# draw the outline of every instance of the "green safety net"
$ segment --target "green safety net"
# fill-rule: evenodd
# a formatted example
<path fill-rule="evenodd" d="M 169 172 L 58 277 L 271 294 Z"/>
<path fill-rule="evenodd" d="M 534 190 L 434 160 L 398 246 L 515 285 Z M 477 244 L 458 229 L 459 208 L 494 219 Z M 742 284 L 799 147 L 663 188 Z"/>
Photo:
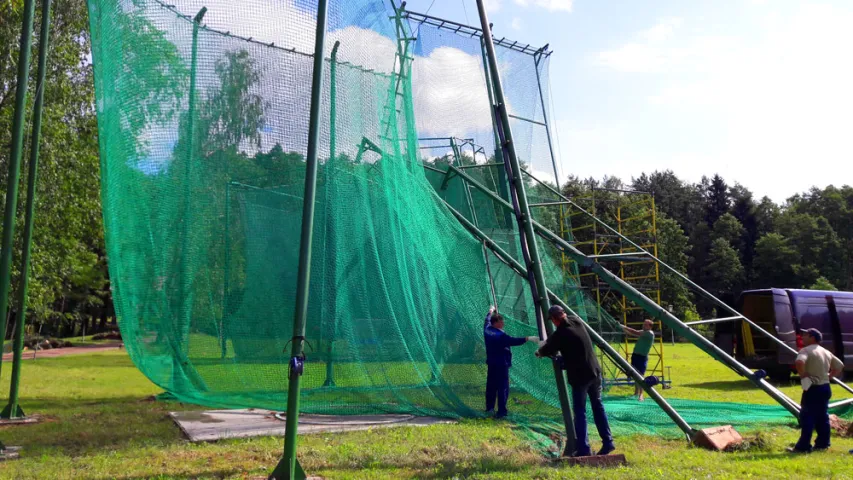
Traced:
<path fill-rule="evenodd" d="M 120 328 L 131 359 L 150 380 L 182 401 L 220 407 L 286 408 L 308 124 L 316 2 L 189 0 L 176 7 L 155 0 L 89 1 L 98 112 L 103 204 L 110 274 Z M 482 335 L 484 314 L 492 302 L 507 316 L 510 334 L 535 336 L 537 329 L 527 283 L 488 251 L 450 215 L 445 200 L 520 260 L 516 221 L 481 192 L 422 165 L 443 170 L 449 163 L 472 166 L 468 171 L 496 193 L 502 191 L 502 173 L 496 163 L 494 134 L 479 39 L 396 17 L 390 5 L 377 0 L 330 1 L 321 115 L 320 159 L 301 409 L 305 412 L 335 414 L 405 413 L 456 418 L 483 416 L 486 367 Z M 556 178 L 544 126 L 548 90 L 538 88 L 547 76 L 547 58 L 498 47 L 511 113 L 536 122 L 513 120 L 517 151 L 530 172 L 551 181 Z M 545 432 L 559 428 L 561 418 L 551 364 L 535 358 L 533 343 L 515 349 L 510 410 L 513 422 Z M 782 408 L 676 402 L 672 403 L 693 426 L 791 422 Z M 611 317 L 600 317 L 551 246 L 540 243 L 549 286 L 612 342 L 620 341 Z M 606 402 L 616 432 L 678 433 L 658 406 L 611 395 Z M 558 206 L 536 210 L 538 220 L 559 232 Z M 457 153 L 425 138 L 467 138 L 472 140 Z M 528 177 L 531 201 L 548 202 L 557 198 Z M 192 19 L 204 4 L 209 9 L 197 29 Z"/>

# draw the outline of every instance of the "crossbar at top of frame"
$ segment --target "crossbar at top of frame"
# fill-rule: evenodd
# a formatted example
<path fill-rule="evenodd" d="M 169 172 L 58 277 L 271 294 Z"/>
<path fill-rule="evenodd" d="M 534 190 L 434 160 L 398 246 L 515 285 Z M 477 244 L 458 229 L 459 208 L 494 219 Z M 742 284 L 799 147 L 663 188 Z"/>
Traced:
<path fill-rule="evenodd" d="M 471 37 L 482 38 L 482 29 L 449 20 L 424 14 L 413 12 L 407 10 L 402 12 L 402 16 L 410 21 L 420 24 L 424 24 L 449 31 L 456 34 Z M 528 44 L 522 44 L 517 41 L 513 41 L 503 37 L 500 39 L 494 39 L 494 44 L 498 46 L 522 53 L 528 54 L 532 56 L 547 57 L 553 52 L 548 49 L 548 44 L 539 48 L 534 47 Z"/>

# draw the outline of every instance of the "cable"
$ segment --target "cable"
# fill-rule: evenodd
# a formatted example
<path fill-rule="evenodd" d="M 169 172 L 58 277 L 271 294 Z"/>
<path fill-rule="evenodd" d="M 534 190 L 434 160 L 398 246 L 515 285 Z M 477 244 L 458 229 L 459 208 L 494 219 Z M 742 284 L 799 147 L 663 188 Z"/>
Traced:
<path fill-rule="evenodd" d="M 465 0 L 462 0 L 462 5 L 466 21 L 467 22 L 465 23 L 470 25 L 470 21 L 468 17 L 466 5 L 465 7 Z"/>
<path fill-rule="evenodd" d="M 428 15 L 435 2 L 435 0 L 432 0 L 431 4 L 429 6 L 426 11 L 424 15 Z"/>

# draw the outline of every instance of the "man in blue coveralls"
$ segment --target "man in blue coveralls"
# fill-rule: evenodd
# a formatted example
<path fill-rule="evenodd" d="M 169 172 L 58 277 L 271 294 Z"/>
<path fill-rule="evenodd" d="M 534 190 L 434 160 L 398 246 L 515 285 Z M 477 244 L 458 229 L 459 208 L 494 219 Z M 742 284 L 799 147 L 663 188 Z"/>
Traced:
<path fill-rule="evenodd" d="M 527 341 L 538 342 L 539 337 L 512 337 L 504 332 L 504 319 L 492 305 L 485 319 L 484 332 L 484 338 L 486 349 L 487 364 L 486 411 L 490 415 L 494 410 L 496 399 L 497 401 L 497 412 L 493 418 L 499 419 L 508 416 L 507 403 L 509 391 L 509 370 L 512 360 L 511 347 L 522 345 Z"/>

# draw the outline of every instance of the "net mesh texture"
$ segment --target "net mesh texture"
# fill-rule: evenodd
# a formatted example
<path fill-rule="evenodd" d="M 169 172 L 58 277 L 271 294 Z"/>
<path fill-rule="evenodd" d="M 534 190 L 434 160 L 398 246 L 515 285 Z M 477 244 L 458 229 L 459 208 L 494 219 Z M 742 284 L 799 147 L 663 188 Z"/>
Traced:
<path fill-rule="evenodd" d="M 131 359 L 150 380 L 182 401 L 217 407 L 285 409 L 288 391 L 289 342 L 292 336 L 309 114 L 316 1 L 266 2 L 185 1 L 174 7 L 152 0 L 89 1 L 99 125 L 103 203 L 110 273 L 120 328 Z M 378 0 L 330 1 L 321 115 L 320 158 L 307 329 L 307 354 L 301 404 L 303 412 L 333 414 L 406 413 L 454 418 L 483 416 L 486 371 L 482 321 L 489 304 L 497 303 L 511 335 L 537 335 L 528 284 L 470 235 L 443 205 L 445 200 L 521 261 L 515 219 L 484 194 L 423 165 L 445 170 L 447 164 L 474 166 L 466 171 L 495 192 L 502 190 L 502 166 L 476 166 L 495 162 L 495 140 L 480 39 L 397 18 L 391 6 Z M 510 410 L 513 422 L 540 432 L 559 431 L 561 418 L 551 364 L 535 358 L 533 343 L 515 349 Z M 548 59 L 498 46 L 498 57 L 510 114 L 544 123 Z M 693 425 L 789 423 L 793 421 L 781 407 L 675 401 L 671 404 Z M 541 243 L 548 285 L 612 343 L 622 341 L 616 325 L 571 280 L 556 249 Z M 605 402 L 615 433 L 680 433 L 656 405 L 611 395 Z M 532 175 L 554 182 L 555 175 L 544 124 L 512 119 L 517 153 Z M 559 207 L 536 208 L 537 220 L 559 233 Z M 528 178 L 531 203 L 559 200 L 554 194 Z M 192 19 L 204 4 L 208 9 L 199 28 Z M 398 43 L 398 36 L 418 39 Z"/>

